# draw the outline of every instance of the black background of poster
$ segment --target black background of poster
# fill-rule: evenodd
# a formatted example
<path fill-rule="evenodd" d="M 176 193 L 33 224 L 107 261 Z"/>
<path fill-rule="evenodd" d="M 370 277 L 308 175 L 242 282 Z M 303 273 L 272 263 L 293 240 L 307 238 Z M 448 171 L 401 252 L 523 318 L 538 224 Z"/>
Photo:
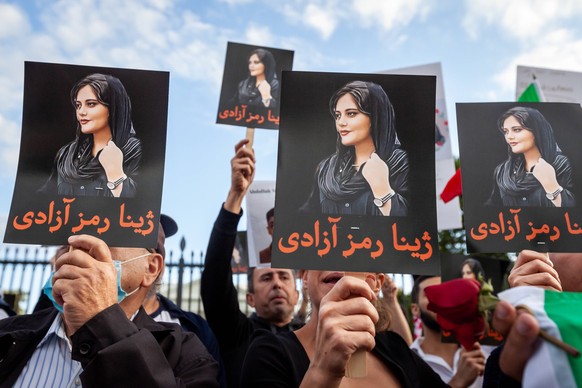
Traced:
<path fill-rule="evenodd" d="M 529 249 L 541 251 L 569 252 L 578 251 L 582 243 L 582 235 L 567 234 L 564 213 L 568 212 L 573 223 L 582 224 L 582 213 L 580 205 L 582 201 L 582 154 L 579 149 L 582 144 L 582 110 L 579 104 L 569 103 L 535 103 L 500 102 L 496 103 L 456 103 L 463 192 L 463 203 L 468 253 L 501 253 Z M 497 120 L 505 111 L 514 106 L 527 106 L 539 110 L 552 126 L 557 143 L 569 160 L 574 174 L 574 192 L 578 206 L 567 208 L 523 207 L 519 213 L 521 235 L 507 242 L 501 234 L 478 241 L 472 238 L 470 231 L 477 228 L 482 222 L 499 222 L 499 212 L 510 216 L 509 207 L 483 206 L 493 190 L 493 173 L 497 165 L 507 159 L 507 145 L 503 135 L 497 128 Z M 537 229 L 546 223 L 551 226 L 558 225 L 561 232 L 559 240 L 552 242 L 548 236 L 540 235 L 532 241 L 527 241 L 525 235 L 531 232 L 528 222 L 532 222 Z"/>
<path fill-rule="evenodd" d="M 275 203 L 275 224 L 272 266 L 285 268 L 385 272 L 424 274 L 440 274 L 440 268 L 436 224 L 435 187 L 434 114 L 436 78 L 432 76 L 332 73 L 285 71 L 283 75 L 281 119 L 278 153 L 277 188 Z M 368 236 L 374 241 L 380 238 L 384 246 L 383 254 L 375 260 L 371 259 L 369 252 L 363 250 L 346 259 L 340 253 L 350 245 L 339 246 L 347 239 L 341 239 L 335 252 L 319 257 L 315 248 L 284 254 L 278 249 L 277 242 L 282 238 L 286 239 L 292 232 L 312 232 L 317 215 L 300 214 L 297 210 L 307 199 L 311 191 L 317 164 L 335 151 L 336 135 L 335 123 L 329 109 L 329 101 L 334 91 L 353 80 L 372 81 L 382 86 L 393 105 L 395 113 L 395 127 L 402 146 L 408 153 L 410 171 L 408 180 L 409 188 L 409 215 L 404 217 L 360 216 L 343 216 L 338 227 L 338 234 L 353 234 L 353 241 L 359 241 Z M 421 237 L 424 231 L 428 231 L 434 248 L 432 258 L 424 262 L 410 256 L 410 252 L 400 252 L 393 249 L 392 238 L 392 225 L 395 221 L 398 226 L 398 236 L 406 236 L 409 242 Z M 328 214 L 318 218 L 322 224 L 327 223 Z"/>
<path fill-rule="evenodd" d="M 276 63 L 276 73 L 280 86 L 282 71 L 287 70 L 292 70 L 294 51 L 287 50 L 262 46 L 257 46 L 231 42 L 227 42 L 227 47 L 220 98 L 219 100 L 218 113 L 234 108 L 228 101 L 236 94 L 238 84 L 249 76 L 248 56 L 254 50 L 260 48 L 266 49 L 272 53 Z M 278 129 L 279 125 L 266 121 L 261 124 L 250 124 L 245 122 L 237 121 L 232 118 L 223 119 L 219 118 L 217 113 L 217 119 L 216 123 L 255 128 L 272 129 Z M 252 107 L 248 106 L 247 111 L 261 114 L 267 117 L 269 109 L 262 107 Z M 279 99 L 277 107 L 271 110 L 272 115 L 279 117 L 281 103 Z"/>
<path fill-rule="evenodd" d="M 78 232 L 96 235 L 112 246 L 129 246 L 152 247 L 156 245 L 163 184 L 168 104 L 169 72 L 49 63 L 25 62 L 25 74 L 22 129 L 19 160 L 15 187 L 4 242 L 61 245 L 71 233 L 71 227 L 77 225 L 71 221 L 69 225 L 53 233 L 49 233 L 47 225 L 35 225 L 26 231 L 17 231 L 11 226 L 15 216 L 21 218 L 29 210 L 47 212 L 50 201 L 63 208 L 61 196 L 36 193 L 48 180 L 54 165 L 54 158 L 61 147 L 76 138 L 76 114 L 70 98 L 70 90 L 81 78 L 94 73 L 110 74 L 120 79 L 131 100 L 133 125 L 142 146 L 142 157 L 139 170 L 137 193 L 135 198 L 77 197 L 71 205 L 71 218 L 82 211 L 87 219 L 96 214 L 110 219 L 111 226 L 108 232 L 97 235 L 95 226 Z M 140 216 L 144 217 L 150 209 L 154 215 L 155 230 L 146 236 L 134 233 L 133 229 L 117 227 L 121 203 L 125 203 L 126 213 L 136 221 Z"/>

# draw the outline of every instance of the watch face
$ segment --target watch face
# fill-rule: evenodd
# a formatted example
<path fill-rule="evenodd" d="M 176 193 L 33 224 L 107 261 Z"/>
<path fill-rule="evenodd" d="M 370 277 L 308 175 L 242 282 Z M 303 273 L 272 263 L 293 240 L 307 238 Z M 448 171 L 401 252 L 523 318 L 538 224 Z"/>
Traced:
<path fill-rule="evenodd" d="M 553 194 L 554 193 L 546 193 L 546 197 L 550 200 L 553 200 L 555 198 Z"/>
<path fill-rule="evenodd" d="M 107 188 L 111 190 L 115 189 L 115 187 L 114 183 L 110 182 L 107 182 Z"/>
<path fill-rule="evenodd" d="M 373 202 L 377 207 L 381 207 L 383 205 L 382 200 L 378 198 L 374 198 Z"/>

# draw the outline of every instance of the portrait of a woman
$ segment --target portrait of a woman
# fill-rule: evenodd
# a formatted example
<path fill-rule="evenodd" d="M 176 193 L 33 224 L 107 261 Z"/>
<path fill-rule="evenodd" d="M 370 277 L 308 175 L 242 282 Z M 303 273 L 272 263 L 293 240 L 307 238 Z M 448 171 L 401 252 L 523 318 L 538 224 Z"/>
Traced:
<path fill-rule="evenodd" d="M 91 74 L 77 82 L 71 90 L 71 101 L 74 107 L 77 121 L 76 136 L 74 140 L 64 146 L 57 152 L 51 176 L 40 191 L 44 193 L 79 196 L 135 197 L 137 189 L 137 178 L 142 152 L 141 142 L 137 137 L 132 123 L 130 99 L 121 81 L 114 76 L 101 74 Z"/>
<path fill-rule="evenodd" d="M 306 203 L 301 207 L 302 211 L 337 214 L 392 216 L 406 216 L 408 211 L 408 177 L 409 171 L 408 156 L 405 150 L 401 149 L 395 127 L 395 115 L 393 107 L 384 89 L 375 82 L 351 81 L 332 94 L 329 104 L 330 112 L 335 121 L 336 141 L 336 152 L 320 162 L 316 169 L 312 191 Z"/>
<path fill-rule="evenodd" d="M 567 157 L 562 152 L 555 139 L 552 127 L 543 115 L 536 109 L 518 106 L 510 109 L 501 115 L 498 121 L 498 128 L 502 133 L 507 145 L 508 155 L 507 159 L 496 167 L 493 176 L 493 190 L 485 205 L 510 206 L 567 207 L 575 206 L 576 202 L 573 192 L 573 173 L 571 165 Z"/>
<path fill-rule="evenodd" d="M 232 104 L 243 104 L 268 108 L 272 109 L 278 107 L 278 102 L 280 90 L 280 85 L 276 73 L 276 63 L 273 54 L 267 49 L 259 48 L 252 51 L 248 57 L 248 66 L 249 76 L 239 83 L 235 94 L 231 101 Z"/>
<path fill-rule="evenodd" d="M 468 258 L 464 260 L 461 266 L 461 277 L 465 279 L 472 279 L 480 281 L 485 281 L 485 273 L 483 268 L 481 264 L 478 260 L 472 258 Z"/>

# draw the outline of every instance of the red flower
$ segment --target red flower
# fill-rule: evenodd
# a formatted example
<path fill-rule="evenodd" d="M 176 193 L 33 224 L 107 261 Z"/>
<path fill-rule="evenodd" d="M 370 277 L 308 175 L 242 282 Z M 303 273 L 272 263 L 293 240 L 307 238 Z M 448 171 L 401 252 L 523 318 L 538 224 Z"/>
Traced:
<path fill-rule="evenodd" d="M 443 330 L 452 332 L 456 339 L 465 349 L 470 350 L 475 342 L 483 335 L 485 328 L 485 320 L 479 308 L 479 298 L 481 291 L 481 285 L 477 280 L 471 279 L 454 279 L 438 285 L 428 286 L 424 291 L 429 301 L 427 308 L 437 314 L 437 321 Z"/>
<path fill-rule="evenodd" d="M 451 332 L 457 340 L 465 349 L 470 350 L 475 342 L 479 340 L 483 334 L 486 326 L 490 324 L 490 315 L 500 300 L 493 294 L 493 289 L 490 280 L 480 282 L 476 280 L 458 278 L 437 285 L 429 286 L 424 289 L 425 294 L 429 301 L 427 308 L 437 314 L 437 321 L 443 330 Z M 542 330 L 538 334 L 545 340 L 550 342 L 574 357 L 580 357 L 579 350 Z M 523 310 L 533 315 L 528 306 L 519 305 L 515 308 Z"/>

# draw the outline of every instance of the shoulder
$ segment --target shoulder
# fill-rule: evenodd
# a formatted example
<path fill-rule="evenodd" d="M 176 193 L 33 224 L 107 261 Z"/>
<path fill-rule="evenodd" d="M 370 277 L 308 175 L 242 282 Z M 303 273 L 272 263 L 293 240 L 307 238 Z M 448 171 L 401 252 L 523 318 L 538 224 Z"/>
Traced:
<path fill-rule="evenodd" d="M 5 333 L 20 330 L 25 330 L 28 332 L 37 328 L 41 328 L 46 326 L 47 329 L 55 318 L 58 312 L 55 308 L 47 308 L 45 309 L 39 310 L 31 314 L 19 315 L 11 316 L 0 320 L 0 333 Z"/>

